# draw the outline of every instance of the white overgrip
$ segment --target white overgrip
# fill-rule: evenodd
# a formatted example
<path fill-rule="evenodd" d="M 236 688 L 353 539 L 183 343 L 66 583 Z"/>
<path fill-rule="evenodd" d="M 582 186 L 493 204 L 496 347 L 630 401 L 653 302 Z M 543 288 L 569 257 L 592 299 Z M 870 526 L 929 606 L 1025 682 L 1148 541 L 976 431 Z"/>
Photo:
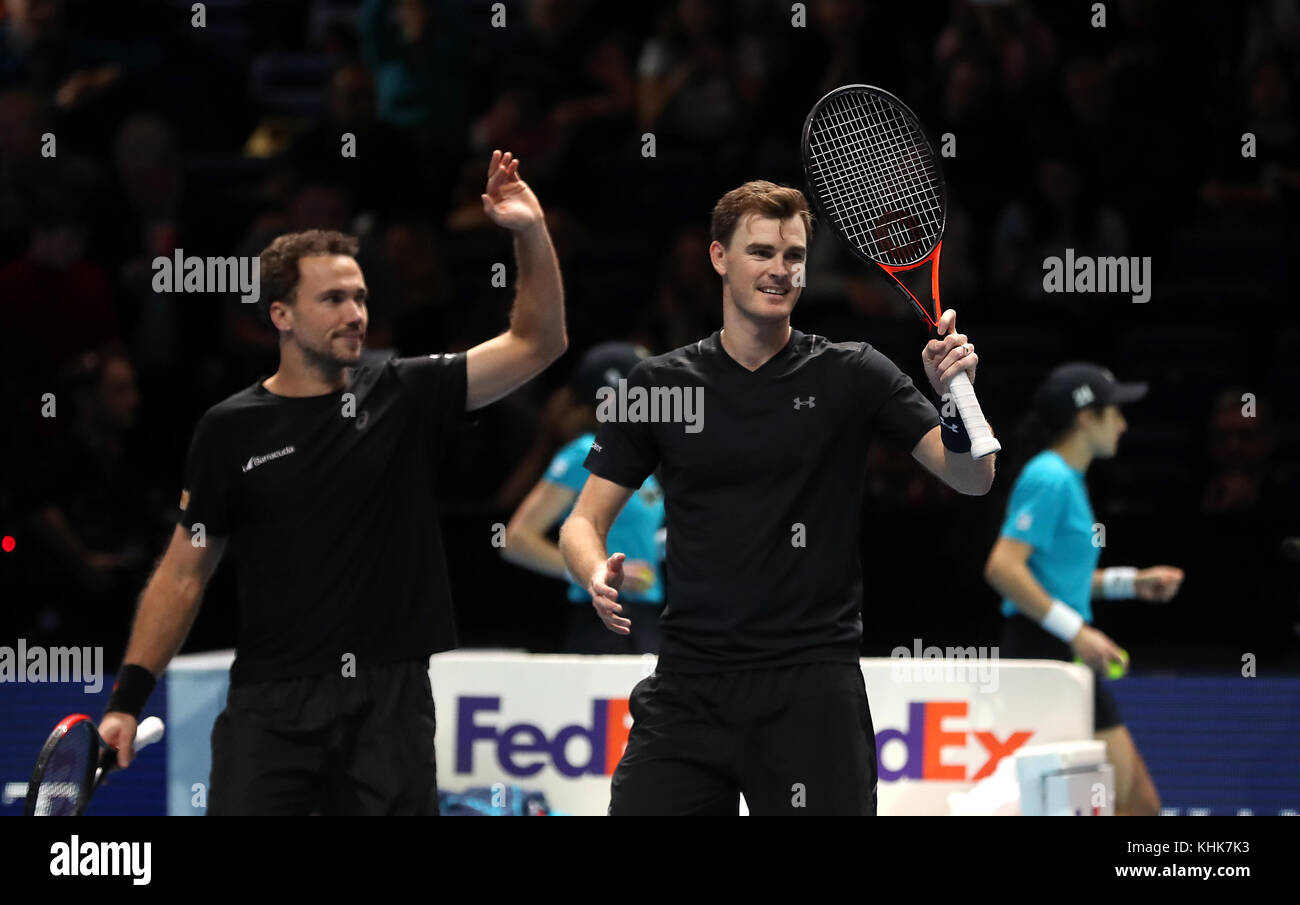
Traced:
<path fill-rule="evenodd" d="M 960 372 L 949 383 L 949 392 L 956 405 L 972 445 L 970 451 L 972 458 L 979 459 L 1001 450 L 1000 442 L 993 436 L 981 409 L 973 387 L 966 372 Z"/>
<path fill-rule="evenodd" d="M 138 726 L 134 741 L 134 750 L 138 751 L 142 748 L 160 740 L 163 736 L 165 729 L 163 721 L 154 715 L 143 720 Z"/>

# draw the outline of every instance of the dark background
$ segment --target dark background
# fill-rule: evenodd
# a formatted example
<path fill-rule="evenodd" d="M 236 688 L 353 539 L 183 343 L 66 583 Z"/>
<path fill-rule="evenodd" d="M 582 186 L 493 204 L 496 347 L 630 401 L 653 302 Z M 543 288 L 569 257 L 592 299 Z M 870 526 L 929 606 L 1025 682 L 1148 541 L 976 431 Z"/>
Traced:
<path fill-rule="evenodd" d="M 1300 25 L 1287 2 L 1107 2 L 1103 28 L 1086 2 L 810 2 L 802 29 L 782 2 L 603 3 L 563 0 L 506 3 L 506 28 L 491 28 L 489 3 L 460 0 L 210 0 L 205 29 L 191 27 L 190 2 L 7 0 L 0 24 L 0 528 L 17 546 L 0 556 L 3 638 L 122 647 L 135 599 L 171 531 L 189 434 L 204 409 L 276 369 L 275 337 L 234 296 L 157 295 L 148 286 L 155 255 L 255 255 L 279 233 L 320 226 L 357 233 L 372 298 L 369 344 L 407 355 L 464 349 L 506 328 L 512 290 L 491 287 L 491 264 L 512 261 L 508 235 L 485 221 L 478 198 L 492 148 L 512 149 L 546 209 L 566 280 L 570 352 L 536 381 L 482 413 L 482 424 L 446 454 L 441 505 L 463 644 L 557 650 L 569 610 L 560 584 L 504 563 L 489 541 L 567 438 L 551 404 L 583 351 L 601 340 L 633 339 L 660 353 L 695 340 L 720 326 L 720 283 L 707 262 L 709 210 L 723 192 L 752 177 L 802 186 L 797 143 L 804 114 L 820 94 L 844 82 L 876 83 L 906 99 L 934 137 L 954 135 L 957 155 L 944 161 L 952 202 L 943 260 L 944 298 L 979 349 L 979 396 L 1005 447 L 993 493 L 973 500 L 947 491 L 900 450 L 873 449 L 863 513 L 865 654 L 886 655 L 893 646 L 995 644 L 998 603 L 980 576 L 1017 467 L 1029 454 L 1015 434 L 1035 382 L 1055 363 L 1086 357 L 1153 388 L 1131 409 L 1118 457 L 1089 470 L 1094 509 L 1108 534 L 1101 565 L 1181 565 L 1188 577 L 1173 604 L 1098 603 L 1097 624 L 1131 653 L 1135 669 L 1235 673 L 1249 651 L 1264 675 L 1300 667 L 1296 568 L 1278 557 L 1279 540 L 1298 533 L 1300 335 L 1294 309 L 1300 138 L 1295 117 Z M 922 384 L 920 324 L 882 278 L 851 261 L 824 231 L 814 241 L 797 329 L 876 344 Z M 1071 246 L 1080 254 L 1151 256 L 1152 299 L 1042 293 L 1042 260 Z M 185 650 L 232 646 L 236 619 L 231 563 L 223 563 Z M 81 541 L 77 555 L 59 554 L 37 523 L 56 509 Z M 111 377 L 83 364 L 85 353 L 108 348 L 126 353 Z M 41 393 L 56 392 L 60 417 L 40 418 Z M 339 157 L 340 133 L 357 135 L 357 158 Z M 40 155 L 43 133 L 57 136 L 57 157 Z M 1257 157 L 1241 157 L 1244 132 L 1256 135 Z M 1256 416 L 1242 416 L 1242 393 L 1255 394 Z M 654 132 L 656 156 L 642 156 L 643 133 Z"/>

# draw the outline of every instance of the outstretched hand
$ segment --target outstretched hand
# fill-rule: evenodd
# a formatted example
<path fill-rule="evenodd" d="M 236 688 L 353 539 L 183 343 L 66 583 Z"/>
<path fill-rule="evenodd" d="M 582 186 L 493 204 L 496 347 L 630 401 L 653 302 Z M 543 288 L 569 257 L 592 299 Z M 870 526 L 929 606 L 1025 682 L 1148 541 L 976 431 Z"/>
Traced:
<path fill-rule="evenodd" d="M 614 553 L 598 567 L 591 577 L 588 586 L 594 608 L 608 629 L 616 633 L 626 635 L 630 634 L 631 621 L 617 614 L 622 613 L 622 606 L 618 602 L 618 592 L 624 581 L 624 565 L 625 553 Z"/>

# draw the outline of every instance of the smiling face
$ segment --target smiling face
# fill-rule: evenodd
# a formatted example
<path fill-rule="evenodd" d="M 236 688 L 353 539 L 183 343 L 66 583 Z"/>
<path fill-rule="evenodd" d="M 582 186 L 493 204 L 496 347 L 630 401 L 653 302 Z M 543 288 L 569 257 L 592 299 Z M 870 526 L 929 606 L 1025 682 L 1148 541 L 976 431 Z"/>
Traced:
<path fill-rule="evenodd" d="M 282 337 L 300 348 L 305 362 L 329 372 L 356 365 L 360 360 L 368 320 L 367 291 L 361 270 L 353 256 L 339 254 L 306 256 L 298 259 L 299 277 L 293 304 L 278 300 L 271 303 L 271 316 Z"/>
<path fill-rule="evenodd" d="M 714 270 L 722 276 L 724 283 L 724 307 L 730 301 L 743 316 L 754 321 L 787 321 L 803 289 L 795 284 L 795 275 L 801 273 L 807 258 L 807 236 L 803 220 L 797 216 L 783 220 L 754 213 L 741 217 L 727 245 L 715 240 L 709 247 Z"/>

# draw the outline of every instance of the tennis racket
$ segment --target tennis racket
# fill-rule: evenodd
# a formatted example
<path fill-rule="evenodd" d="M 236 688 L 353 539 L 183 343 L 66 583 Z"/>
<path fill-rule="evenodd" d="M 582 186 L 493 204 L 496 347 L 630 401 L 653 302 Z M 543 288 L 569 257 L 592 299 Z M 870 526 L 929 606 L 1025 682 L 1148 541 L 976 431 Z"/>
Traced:
<path fill-rule="evenodd" d="M 947 209 L 945 185 L 939 159 L 912 111 L 892 94 L 870 85 L 844 85 L 823 96 L 808 113 L 802 133 L 802 155 L 809 193 L 820 219 L 828 223 L 860 261 L 878 266 L 913 305 L 935 334 L 942 313 L 938 273 Z M 967 374 L 963 371 L 949 382 L 949 391 L 972 442 L 971 455 L 978 460 L 1002 448 L 991 433 Z M 925 306 L 897 275 L 919 269 L 929 262 L 932 266 L 930 283 L 933 308 Z"/>
<path fill-rule="evenodd" d="M 103 742 L 94 724 L 87 715 L 75 714 L 65 718 L 55 727 L 42 748 L 27 788 L 23 816 L 79 816 L 83 814 L 91 798 L 109 772 L 116 767 L 116 750 Z M 148 717 L 138 725 L 133 747 L 138 750 L 159 740 L 164 735 L 164 723 L 157 717 Z"/>

